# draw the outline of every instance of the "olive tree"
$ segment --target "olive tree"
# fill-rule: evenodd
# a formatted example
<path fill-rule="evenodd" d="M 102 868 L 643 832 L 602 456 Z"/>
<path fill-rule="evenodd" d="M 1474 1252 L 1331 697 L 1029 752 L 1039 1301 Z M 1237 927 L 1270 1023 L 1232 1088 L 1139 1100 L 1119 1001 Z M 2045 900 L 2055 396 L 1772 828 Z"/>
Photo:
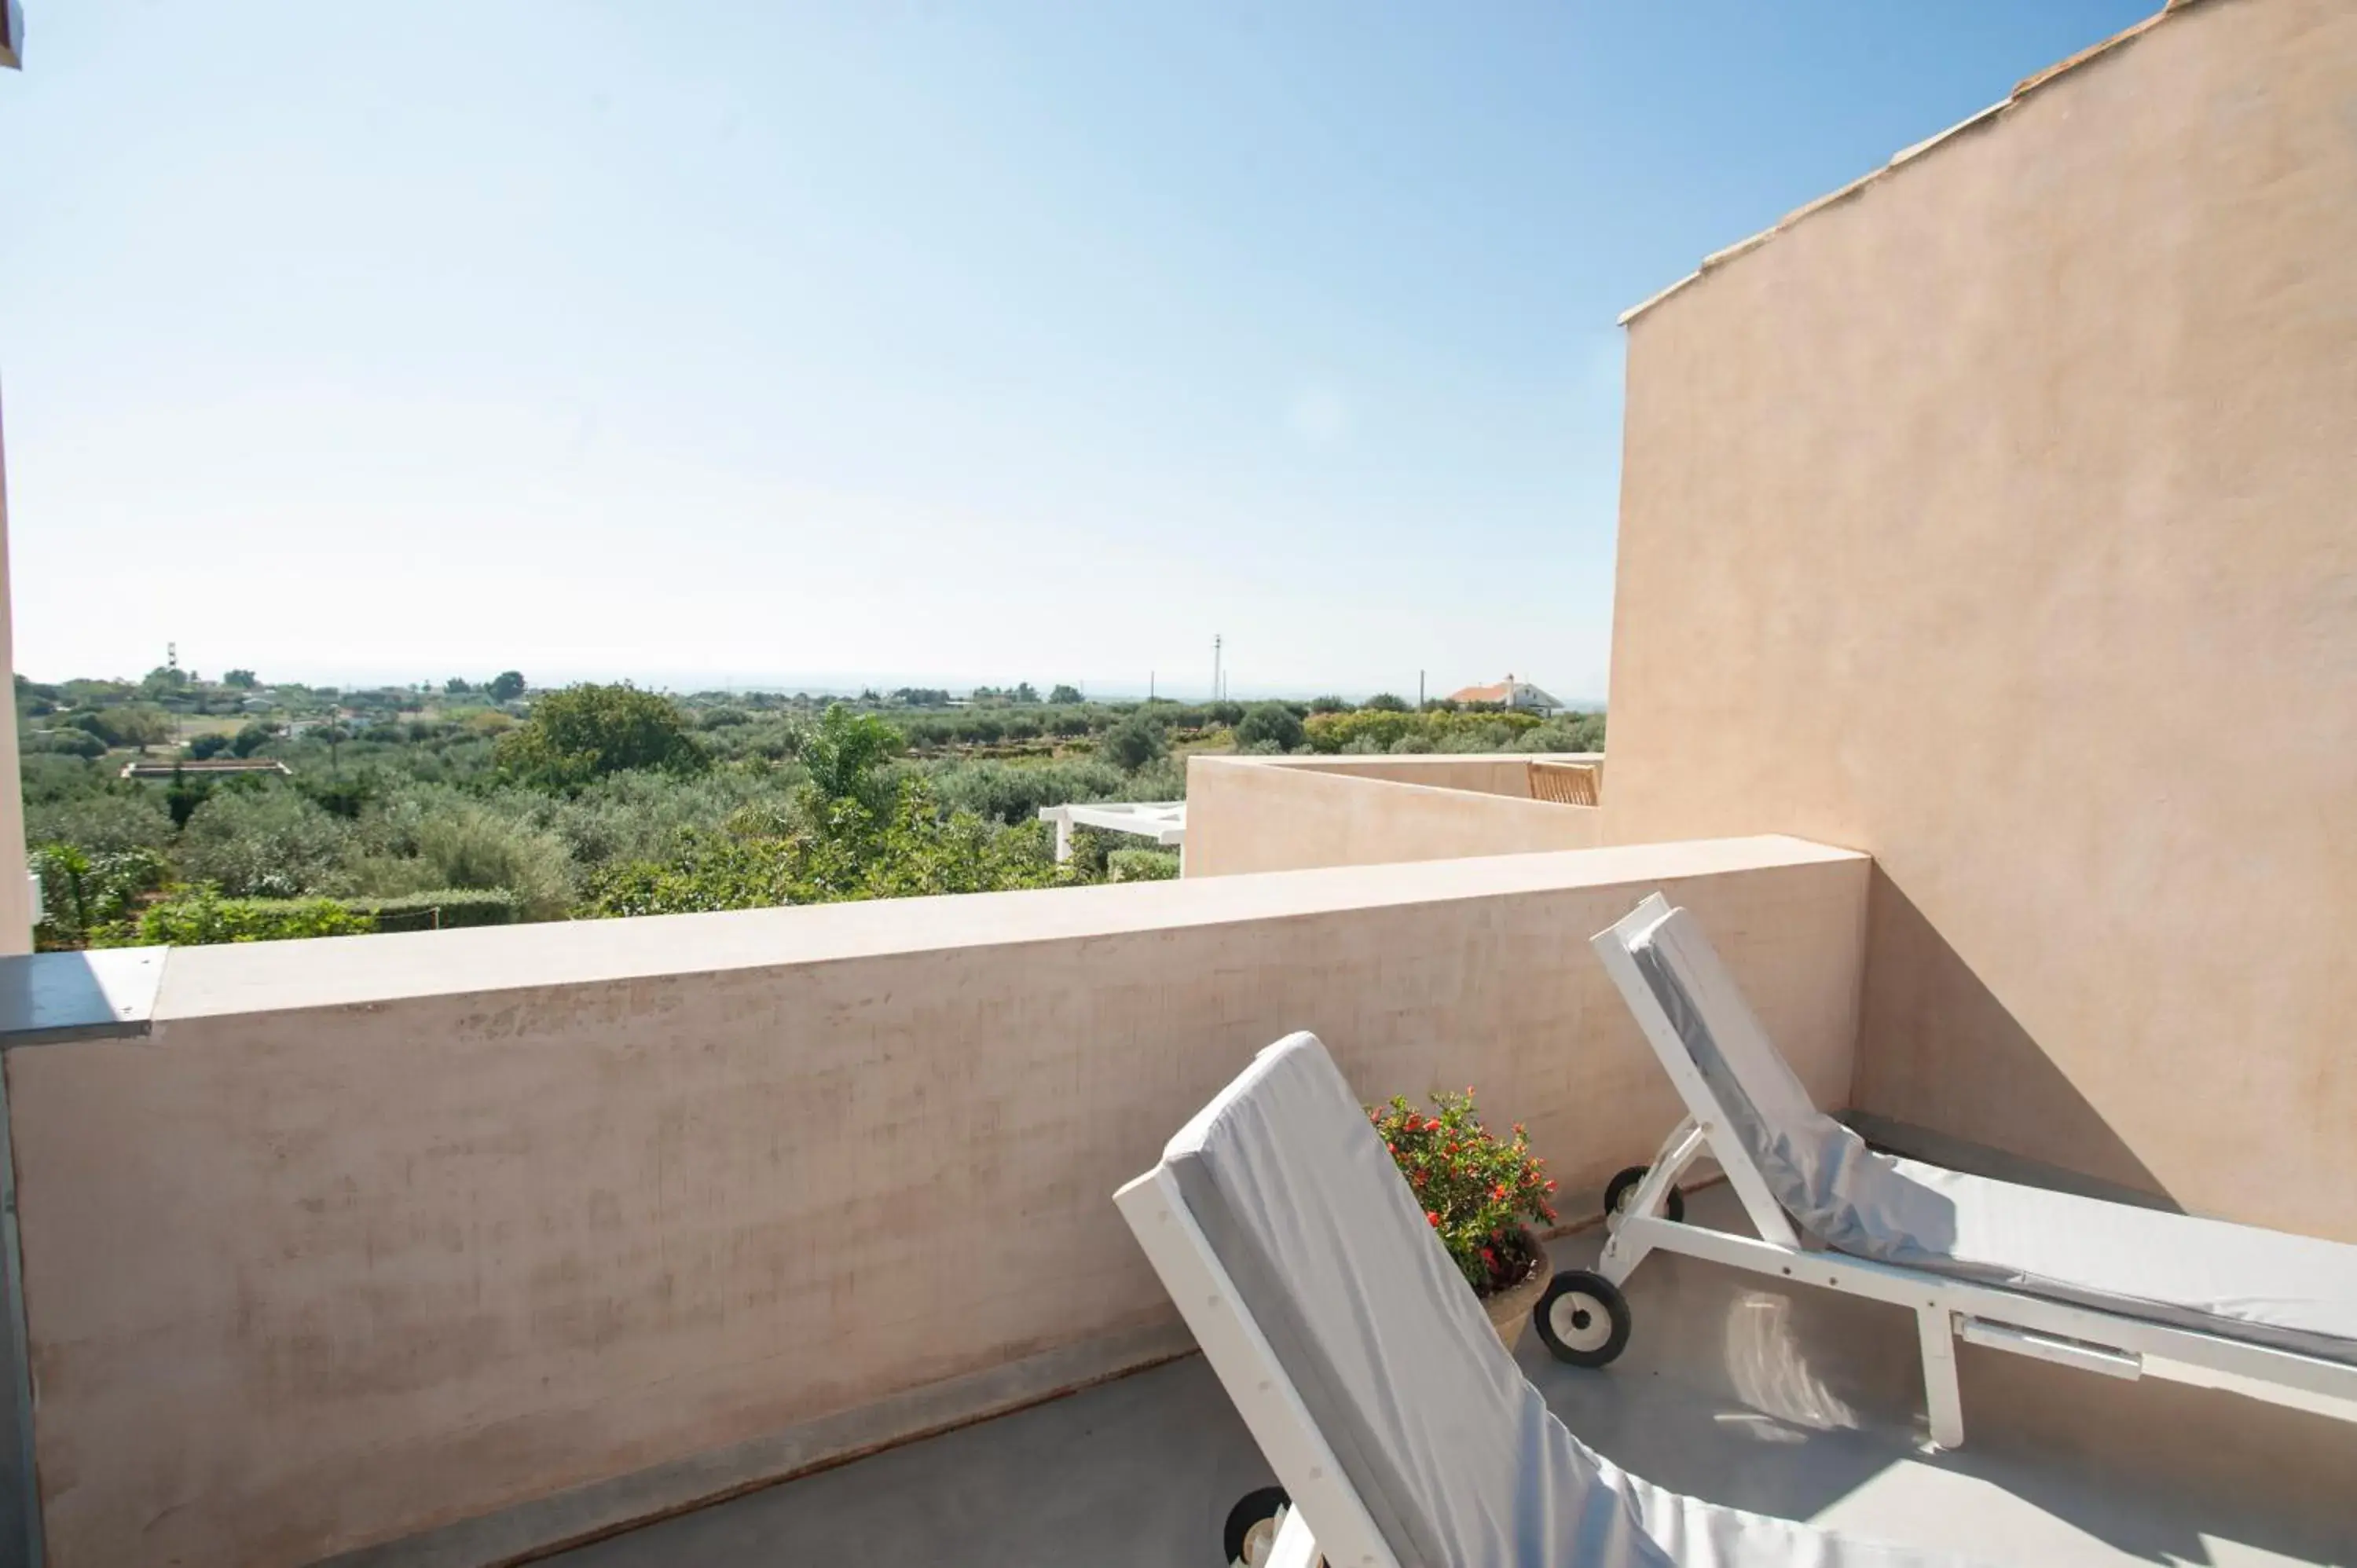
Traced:
<path fill-rule="evenodd" d="M 670 698 L 627 684 L 607 685 L 582 683 L 537 698 L 526 723 L 499 739 L 497 754 L 501 770 L 517 781 L 549 789 L 572 789 L 597 778 L 631 769 L 691 774 L 709 765 L 709 756 L 689 732 L 688 719 Z"/>
<path fill-rule="evenodd" d="M 1103 755 L 1131 774 L 1167 755 L 1167 743 L 1162 725 L 1143 710 L 1128 714 L 1107 730 L 1100 746 Z"/>
<path fill-rule="evenodd" d="M 1290 751 L 1303 744 L 1305 732 L 1303 721 L 1290 707 L 1279 703 L 1269 702 L 1256 704 L 1247 710 L 1234 726 L 1234 740 L 1239 750 L 1257 746 L 1272 744 L 1280 751 Z"/>

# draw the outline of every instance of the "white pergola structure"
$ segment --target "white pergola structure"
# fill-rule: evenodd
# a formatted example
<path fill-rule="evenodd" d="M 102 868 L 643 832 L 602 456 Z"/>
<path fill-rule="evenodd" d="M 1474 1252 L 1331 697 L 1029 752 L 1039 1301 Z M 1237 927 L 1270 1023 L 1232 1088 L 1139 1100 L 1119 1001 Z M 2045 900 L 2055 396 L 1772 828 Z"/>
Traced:
<path fill-rule="evenodd" d="M 1060 864 L 1070 858 L 1072 828 L 1082 826 L 1151 838 L 1159 847 L 1183 847 L 1186 811 L 1185 801 L 1159 802 L 1109 802 L 1044 807 L 1039 811 L 1039 819 L 1055 825 L 1055 859 Z"/>

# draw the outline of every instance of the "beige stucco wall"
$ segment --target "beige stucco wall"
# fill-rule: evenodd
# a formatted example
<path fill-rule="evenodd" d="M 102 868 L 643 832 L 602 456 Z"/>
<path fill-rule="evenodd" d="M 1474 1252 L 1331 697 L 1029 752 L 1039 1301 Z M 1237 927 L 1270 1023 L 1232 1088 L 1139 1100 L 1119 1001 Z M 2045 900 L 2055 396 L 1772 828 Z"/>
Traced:
<path fill-rule="evenodd" d="M 1430 768 L 1411 757 L 1287 759 L 1196 756 L 1189 759 L 1185 874 L 1189 878 L 1332 866 L 1406 862 L 1591 847 L 1601 842 L 1601 811 L 1531 800 L 1525 781 L 1527 758 L 1440 758 Z M 1456 779 L 1448 783 L 1402 782 L 1403 777 Z"/>
<path fill-rule="evenodd" d="M 2165 1192 L 2189 1208 L 2357 1241 L 2357 7 L 2341 0 L 2215 0 L 2184 9 L 1705 274 L 1632 320 L 1605 831 L 1613 842 L 1780 830 L 1869 851 L 1878 864 L 1857 1103 L 1936 1130 Z"/>
<path fill-rule="evenodd" d="M 1836 1102 L 1850 1075 L 1867 865 L 1846 853 L 1773 839 L 838 907 L 175 950 L 149 1037 L 20 1047 L 6 1053 L 50 1562 L 63 1568 L 135 1563 L 285 1564 L 694 1454 L 923 1384 L 1171 1316 L 1109 1197 L 1256 1048 L 1297 1027 L 1318 1031 L 1366 1097 L 1474 1083 L 1491 1115 L 1525 1121 L 1571 1196 L 1647 1155 L 1677 1115 L 1674 1098 L 1585 941 L 1656 886 L 1695 909 L 1815 1090 Z"/>
<path fill-rule="evenodd" d="M 5 430 L 0 430 L 0 955 L 30 951 L 32 943 L 30 884 L 27 880 L 17 729 L 14 698 L 13 614 L 9 575 Z"/>

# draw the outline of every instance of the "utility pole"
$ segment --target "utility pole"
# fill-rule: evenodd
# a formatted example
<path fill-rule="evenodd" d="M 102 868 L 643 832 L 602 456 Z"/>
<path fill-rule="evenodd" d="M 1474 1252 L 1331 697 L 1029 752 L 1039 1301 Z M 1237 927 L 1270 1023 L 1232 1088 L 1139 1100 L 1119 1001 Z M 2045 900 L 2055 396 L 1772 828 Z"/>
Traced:
<path fill-rule="evenodd" d="M 1420 713 L 1423 709 L 1426 700 L 1426 671 L 1419 669 L 1417 709 Z"/>
<path fill-rule="evenodd" d="M 1223 695 L 1222 667 L 1223 639 L 1221 634 L 1214 633 L 1214 668 L 1211 696 L 1214 702 L 1221 700 Z"/>
<path fill-rule="evenodd" d="M 1156 672 L 1149 670 L 1149 693 L 1148 700 L 1149 703 L 1156 700 Z"/>

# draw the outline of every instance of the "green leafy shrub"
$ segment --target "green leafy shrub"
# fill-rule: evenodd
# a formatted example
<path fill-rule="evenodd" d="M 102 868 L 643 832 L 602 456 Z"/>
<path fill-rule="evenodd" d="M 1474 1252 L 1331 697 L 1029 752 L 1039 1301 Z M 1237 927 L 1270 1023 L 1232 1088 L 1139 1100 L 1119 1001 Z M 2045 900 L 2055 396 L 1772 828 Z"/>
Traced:
<path fill-rule="evenodd" d="M 1135 772 L 1167 755 L 1168 744 L 1162 725 L 1143 708 L 1123 718 L 1106 731 L 1100 744 L 1100 754 L 1128 773 Z"/>
<path fill-rule="evenodd" d="M 1107 760 L 1090 757 L 1028 763 L 971 761 L 945 767 L 918 764 L 907 777 L 922 778 L 946 807 L 1014 826 L 1035 821 L 1039 809 L 1081 800 L 1119 799 L 1133 777 Z"/>
<path fill-rule="evenodd" d="M 279 725 L 266 722 L 253 721 L 242 725 L 230 742 L 230 749 L 238 758 L 247 758 L 278 736 Z"/>
<path fill-rule="evenodd" d="M 856 797 L 829 798 L 813 788 L 789 807 L 748 806 L 720 830 L 690 832 L 662 859 L 605 866 L 588 878 L 582 913 L 598 916 L 677 913 L 1057 886 L 1088 879 L 1073 868 L 1056 865 L 1045 824 L 1004 827 L 968 811 L 945 812 L 920 779 L 902 779 L 888 813 L 877 811 Z"/>
<path fill-rule="evenodd" d="M 1606 717 L 1605 714 L 1559 714 L 1541 725 L 1523 732 L 1513 749 L 1530 752 L 1601 752 L 1605 747 Z"/>
<path fill-rule="evenodd" d="M 111 781 L 100 792 L 58 801 L 27 804 L 26 836 L 30 843 L 69 844 L 95 856 L 135 848 L 162 850 L 173 843 L 174 824 L 158 792 L 150 788 Z"/>
<path fill-rule="evenodd" d="M 1436 737 L 1435 750 L 1449 753 L 1491 753 L 1512 749 L 1518 737 L 1517 728 L 1503 723 L 1499 714 L 1491 714 L 1480 725 L 1446 730 Z"/>
<path fill-rule="evenodd" d="M 388 897 L 343 899 L 346 908 L 370 918 L 378 931 L 396 931 L 511 924 L 524 918 L 522 903 L 512 891 L 496 888 L 446 888 Z"/>
<path fill-rule="evenodd" d="M 210 887 L 150 906 L 138 916 L 133 939 L 139 944 L 199 945 L 361 934 L 375 930 L 375 919 L 330 898 L 227 898 Z"/>
<path fill-rule="evenodd" d="M 286 898 L 347 891 L 343 863 L 350 834 L 350 825 L 292 789 L 219 789 L 197 807 L 181 832 L 177 856 L 181 872 L 189 881 L 211 884 L 231 898 Z"/>
<path fill-rule="evenodd" d="M 1361 742 L 1377 750 L 1387 751 L 1410 734 L 1422 734 L 1421 715 L 1377 707 L 1371 703 L 1354 713 L 1315 715 L 1304 725 L 1305 741 L 1319 753 L 1339 753 L 1353 743 Z"/>
<path fill-rule="evenodd" d="M 1382 751 L 1500 748 L 1488 743 L 1494 738 L 1511 746 L 1525 732 L 1537 728 L 1542 722 L 1534 714 L 1504 712 L 1456 713 L 1436 710 L 1414 713 L 1379 707 L 1372 701 L 1354 713 L 1313 715 L 1304 725 L 1304 739 L 1318 753 L 1339 753 L 1362 737 Z M 1400 743 L 1411 740 L 1421 743 L 1405 749 Z"/>
<path fill-rule="evenodd" d="M 553 833 L 479 807 L 436 814 L 423 823 L 417 836 L 419 867 L 433 875 L 424 891 L 437 889 L 503 890 L 531 919 L 557 918 L 571 905 L 574 889 L 570 858 L 565 843 Z"/>
<path fill-rule="evenodd" d="M 90 854 L 70 844 L 49 844 L 38 847 L 30 856 L 31 869 L 41 880 L 43 917 L 35 929 L 36 945 L 44 950 L 102 945 L 112 929 L 125 921 L 140 898 L 167 886 L 171 866 L 159 850 L 142 846 Z"/>
<path fill-rule="evenodd" d="M 294 781 L 296 789 L 328 813 L 349 822 L 357 821 L 372 806 L 384 797 L 391 780 L 376 769 L 371 768 L 346 775 L 339 773 L 324 779 L 314 776 L 299 778 Z"/>
<path fill-rule="evenodd" d="M 184 827 L 195 811 L 212 794 L 214 780 L 206 777 L 191 778 L 176 765 L 168 784 L 163 793 L 163 800 L 169 817 L 176 829 Z"/>
<path fill-rule="evenodd" d="M 514 900 L 525 920 L 561 918 L 574 901 L 576 875 L 572 848 L 562 835 L 533 820 L 529 807 L 551 805 L 548 797 L 519 790 L 479 800 L 440 787 L 410 787 L 364 815 L 352 836 L 353 852 L 345 863 L 350 892 L 380 899 L 456 890 L 501 890 Z"/>
<path fill-rule="evenodd" d="M 1286 705 L 1274 702 L 1258 703 L 1248 709 L 1232 731 L 1238 750 L 1249 750 L 1261 746 L 1273 746 L 1276 751 L 1289 751 L 1304 743 L 1305 722 Z"/>
<path fill-rule="evenodd" d="M 720 767 L 692 778 L 639 772 L 619 774 L 599 779 L 570 796 L 558 798 L 523 789 L 501 791 L 486 798 L 485 808 L 554 833 L 564 841 L 576 868 L 584 874 L 609 864 L 661 858 L 677 844 L 683 833 L 718 829 L 736 812 L 756 802 L 786 803 L 805 777 L 798 765 L 777 767 L 738 764 Z"/>
<path fill-rule="evenodd" d="M 1175 879 L 1180 875 L 1180 856 L 1176 852 L 1138 847 L 1112 850 L 1106 854 L 1107 879 L 1114 882 L 1125 882 Z"/>
<path fill-rule="evenodd" d="M 857 800 L 873 809 L 883 804 L 887 790 L 877 782 L 880 766 L 902 747 L 902 735 L 889 724 L 873 714 L 857 714 L 839 703 L 828 706 L 819 722 L 798 736 L 797 754 L 813 787 L 828 799 Z"/>
<path fill-rule="evenodd" d="M 1168 757 L 1145 766 L 1132 775 L 1125 789 L 1121 793 L 1103 798 L 1134 801 L 1182 800 L 1186 796 L 1187 775 L 1184 758 Z"/>
<path fill-rule="evenodd" d="M 582 683 L 536 698 L 527 723 L 498 738 L 497 754 L 501 769 L 521 781 L 543 788 L 570 789 L 598 777 L 635 768 L 688 774 L 708 766 L 709 756 L 690 733 L 686 717 L 670 698 L 626 683 L 612 685 Z"/>
<path fill-rule="evenodd" d="M 1555 1223 L 1550 1197 L 1557 1184 L 1545 1176 L 1543 1162 L 1530 1154 L 1525 1128 L 1515 1123 L 1509 1140 L 1491 1134 L 1477 1114 L 1470 1086 L 1461 1094 L 1437 1092 L 1431 1097 L 1432 1115 L 1418 1112 L 1402 1096 L 1367 1112 L 1430 1224 L 1476 1294 L 1486 1295 L 1521 1282 L 1536 1261 L 1523 1221 Z"/>
<path fill-rule="evenodd" d="M 864 898 L 943 895 L 1051 886 L 1071 878 L 1053 859 L 1052 837 L 1043 822 L 1020 827 L 1001 827 L 965 811 L 942 816 L 930 791 L 916 786 L 905 789 L 874 855 L 860 869 L 859 877 L 842 896 Z"/>
<path fill-rule="evenodd" d="M 26 736 L 20 738 L 20 755 L 49 754 L 79 757 L 87 759 L 94 759 L 104 755 L 108 746 L 98 736 L 80 728 L 55 729 L 44 734 Z"/>
<path fill-rule="evenodd" d="M 142 751 L 172 738 L 172 718 L 162 709 L 146 703 L 105 708 L 97 714 L 90 728 L 102 739 L 115 746 L 135 746 Z"/>

